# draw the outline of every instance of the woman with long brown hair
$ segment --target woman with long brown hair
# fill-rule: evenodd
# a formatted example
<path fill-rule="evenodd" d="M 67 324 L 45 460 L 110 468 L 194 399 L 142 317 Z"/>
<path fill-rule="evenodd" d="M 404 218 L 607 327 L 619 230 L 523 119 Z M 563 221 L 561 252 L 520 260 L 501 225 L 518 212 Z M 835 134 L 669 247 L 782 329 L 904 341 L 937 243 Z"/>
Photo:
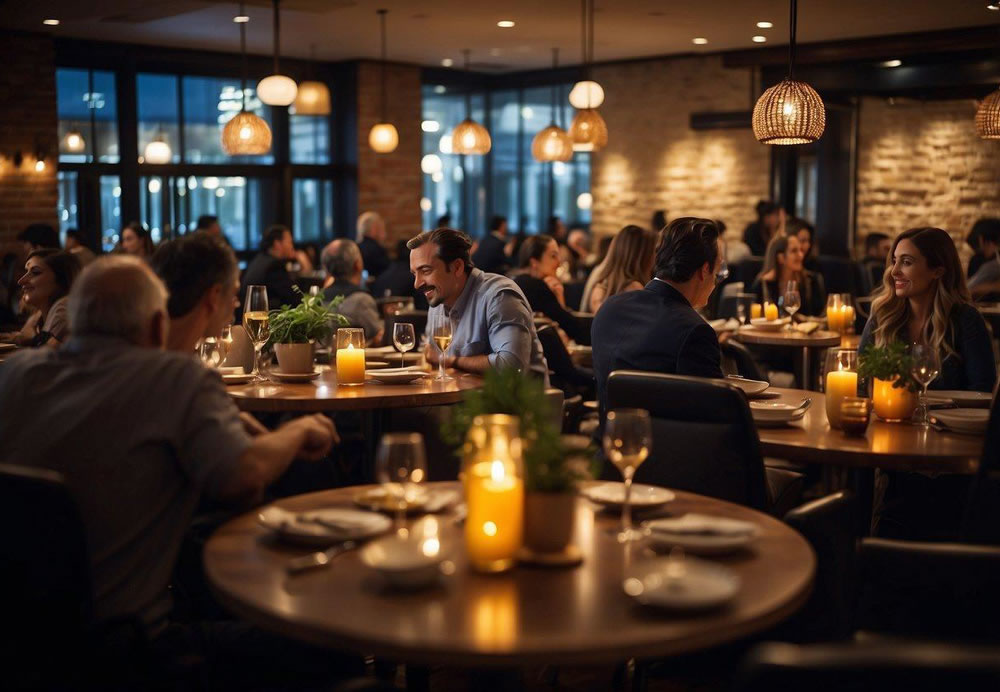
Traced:
<path fill-rule="evenodd" d="M 778 305 L 789 281 L 796 281 L 801 300 L 800 314 L 818 316 L 824 311 L 826 300 L 826 292 L 821 276 L 805 269 L 802 247 L 798 237 L 794 235 L 782 235 L 772 239 L 767 248 L 763 269 L 751 286 L 750 293 L 756 293 L 760 302 L 770 302 Z"/>
<path fill-rule="evenodd" d="M 939 228 L 922 227 L 908 230 L 897 237 L 892 246 L 882 284 L 872 303 L 871 316 L 865 327 L 859 348 L 872 344 L 883 346 L 896 341 L 929 345 L 937 351 L 941 365 L 940 375 L 930 384 L 930 389 L 992 391 L 997 375 L 992 346 L 985 322 L 973 304 L 954 242 L 947 232 Z"/>
<path fill-rule="evenodd" d="M 606 299 L 623 292 L 642 289 L 651 279 L 655 252 L 656 235 L 635 225 L 630 225 L 624 227 L 614 238 L 608 251 L 607 259 L 597 276 L 589 298 L 589 311 L 595 314 Z"/>

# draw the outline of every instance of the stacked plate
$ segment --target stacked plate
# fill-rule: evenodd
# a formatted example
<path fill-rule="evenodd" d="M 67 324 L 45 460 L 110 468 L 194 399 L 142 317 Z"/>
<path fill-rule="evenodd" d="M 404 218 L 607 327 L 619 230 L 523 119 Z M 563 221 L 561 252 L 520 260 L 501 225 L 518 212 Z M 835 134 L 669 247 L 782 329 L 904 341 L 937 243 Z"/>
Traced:
<path fill-rule="evenodd" d="M 414 367 L 408 367 L 404 368 L 384 368 L 366 371 L 366 376 L 370 378 L 386 384 L 406 384 L 427 377 L 429 373 Z"/>
<path fill-rule="evenodd" d="M 811 399 L 804 399 L 800 404 L 795 405 L 777 401 L 751 401 L 749 405 L 755 423 L 761 427 L 775 427 L 785 425 L 802 419 L 811 405 Z"/>
<path fill-rule="evenodd" d="M 644 526 L 654 548 L 667 550 L 677 547 L 683 548 L 686 552 L 702 555 L 720 555 L 747 548 L 756 541 L 760 533 L 759 528 L 753 523 L 725 517 L 689 513 L 677 518 L 662 518 L 645 522 Z"/>
<path fill-rule="evenodd" d="M 461 499 L 459 491 L 418 487 L 414 497 L 408 501 L 407 513 L 434 513 L 442 511 L 458 503 Z M 395 512 L 397 508 L 396 503 L 383 487 L 375 487 L 357 493 L 353 498 L 354 503 L 362 507 L 376 511 Z"/>
<path fill-rule="evenodd" d="M 624 503 L 625 490 L 623 482 L 599 482 L 585 485 L 579 493 L 589 500 L 607 509 L 620 510 Z M 675 499 L 675 494 L 668 489 L 656 486 L 632 483 L 629 505 L 634 509 L 656 507 L 667 503 Z"/>
<path fill-rule="evenodd" d="M 790 321 L 789 317 L 772 320 L 768 320 L 765 318 L 759 318 L 751 319 L 750 323 L 753 328 L 763 331 L 779 331 L 788 325 Z"/>
<path fill-rule="evenodd" d="M 967 434 L 985 434 L 989 423 L 990 410 L 980 408 L 958 408 L 935 411 L 931 417 L 935 422 L 955 432 Z"/>

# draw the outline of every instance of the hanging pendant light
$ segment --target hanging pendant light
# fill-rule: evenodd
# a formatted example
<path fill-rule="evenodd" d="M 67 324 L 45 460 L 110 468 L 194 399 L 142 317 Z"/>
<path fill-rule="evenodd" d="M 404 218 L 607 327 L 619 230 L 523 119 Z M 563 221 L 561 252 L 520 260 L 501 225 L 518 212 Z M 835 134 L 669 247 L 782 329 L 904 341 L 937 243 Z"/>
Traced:
<path fill-rule="evenodd" d="M 466 118 L 456 126 L 451 136 L 452 153 L 470 155 L 484 155 L 490 151 L 492 144 L 490 135 L 486 128 L 471 119 L 471 94 L 467 91 L 465 97 Z M 465 48 L 464 53 L 465 71 L 469 71 L 469 50 Z"/>
<path fill-rule="evenodd" d="M 804 144 L 816 141 L 821 137 L 825 128 L 825 107 L 819 95 L 808 83 L 793 80 L 795 52 L 797 13 L 797 0 L 790 0 L 789 75 L 778 84 L 766 90 L 756 102 L 752 116 L 752 129 L 757 140 L 766 144 L 785 145 Z"/>
<path fill-rule="evenodd" d="M 247 69 L 245 27 L 246 22 L 238 22 L 240 27 L 242 65 L 241 88 L 242 107 L 240 112 L 228 121 L 222 130 L 221 141 L 223 150 L 229 155 L 258 155 L 270 153 L 272 138 L 271 129 L 262 118 L 246 110 L 246 87 Z M 239 17 L 245 17 L 242 3 L 240 3 Z"/>
<path fill-rule="evenodd" d="M 600 84 L 591 79 L 589 64 L 593 58 L 593 43 L 594 11 L 593 0 L 581 0 L 584 42 L 584 53 L 583 58 L 585 79 L 575 83 L 569 94 L 569 101 L 574 108 L 581 109 L 596 109 L 603 104 L 605 96 L 604 91 Z"/>
<path fill-rule="evenodd" d="M 287 76 L 280 73 L 279 67 L 280 47 L 280 21 L 279 0 L 272 0 L 274 17 L 273 21 L 274 73 L 260 81 L 257 86 L 257 96 L 265 104 L 275 106 L 289 106 L 295 101 L 298 88 L 294 80 Z"/>
<path fill-rule="evenodd" d="M 329 115 L 331 111 L 331 102 L 329 89 L 322 81 L 308 80 L 298 84 L 297 93 L 293 106 L 297 115 Z M 315 61 L 315 47 L 314 44 L 311 48 L 311 66 Z M 312 69 L 310 65 L 310 74 Z"/>
<path fill-rule="evenodd" d="M 565 162 L 571 160 L 573 155 L 573 143 L 566 131 L 559 126 L 560 120 L 559 116 L 561 109 L 557 106 L 556 89 L 554 84 L 550 88 L 553 117 L 553 122 L 535 135 L 532 142 L 532 157 L 541 162 L 553 162 L 558 161 Z M 558 48 L 553 48 L 553 71 L 558 67 Z"/>
<path fill-rule="evenodd" d="M 385 70 L 386 66 L 386 18 L 387 10 L 380 8 L 377 12 L 380 19 L 381 45 L 380 80 L 380 94 L 381 100 L 380 121 L 373 126 L 369 134 L 369 145 L 376 153 L 391 153 L 397 148 L 399 140 L 398 133 L 394 125 L 387 121 L 387 91 Z"/>
<path fill-rule="evenodd" d="M 976 131 L 979 137 L 985 139 L 1000 139 L 1000 89 L 999 89 L 986 96 L 980 104 L 975 117 L 975 123 Z"/>
<path fill-rule="evenodd" d="M 161 128 L 153 139 L 145 146 L 143 154 L 143 159 L 144 163 L 153 164 L 166 164 L 171 162 L 172 158 L 172 151 Z"/>
<path fill-rule="evenodd" d="M 63 147 L 65 151 L 72 153 L 79 153 L 85 151 L 86 143 L 84 137 L 78 130 L 69 130 L 63 138 Z"/>
<path fill-rule="evenodd" d="M 572 91 L 570 97 L 571 104 L 578 108 L 569 130 L 569 136 L 573 143 L 573 151 L 592 152 L 602 149 L 608 143 L 608 133 L 607 126 L 603 118 L 595 108 L 575 105 Z M 593 50 L 590 44 L 592 38 L 587 31 L 587 0 L 583 0 L 582 43 L 582 60 L 584 67 L 585 77 L 589 72 L 589 56 Z M 592 85 L 600 89 L 600 102 L 603 102 L 603 91 L 596 82 L 586 81 L 577 83 L 577 86 L 584 85 L 585 92 L 588 96 L 583 102 L 594 100 L 590 96 Z"/>

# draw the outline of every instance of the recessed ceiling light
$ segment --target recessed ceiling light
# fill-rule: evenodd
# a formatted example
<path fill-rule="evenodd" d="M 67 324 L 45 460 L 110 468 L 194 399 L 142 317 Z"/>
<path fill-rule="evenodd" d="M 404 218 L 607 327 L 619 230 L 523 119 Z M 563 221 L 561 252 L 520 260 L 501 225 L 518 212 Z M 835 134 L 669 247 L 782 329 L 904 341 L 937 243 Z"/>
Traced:
<path fill-rule="evenodd" d="M 60 20 L 56 19 L 44 19 L 43 22 L 44 25 L 53 26 L 57 26 L 60 24 Z"/>
<path fill-rule="evenodd" d="M 449 58 L 444 58 L 441 62 L 442 66 L 447 67 L 451 67 L 454 63 L 453 59 Z"/>
<path fill-rule="evenodd" d="M 756 27 L 763 29 L 768 29 L 773 28 L 773 23 L 769 21 L 760 21 L 756 23 Z"/>
<path fill-rule="evenodd" d="M 511 20 L 502 20 L 497 22 L 497 26 L 501 28 L 511 28 L 515 26 L 515 22 Z"/>
<path fill-rule="evenodd" d="M 701 37 L 697 37 L 692 39 L 692 43 L 696 45 L 704 45 L 708 43 L 708 39 L 706 38 Z"/>
<path fill-rule="evenodd" d="M 235 23 L 247 23 L 250 19 L 248 15 L 244 14 L 241 14 L 234 16 L 233 21 Z"/>
<path fill-rule="evenodd" d="M 761 35 L 756 35 L 752 37 L 752 41 L 756 43 L 763 43 L 767 41 L 766 37 Z"/>
<path fill-rule="evenodd" d="M 888 68 L 893 68 L 898 67 L 902 65 L 902 61 L 899 59 L 893 59 L 885 61 L 880 63 L 880 66 Z"/>

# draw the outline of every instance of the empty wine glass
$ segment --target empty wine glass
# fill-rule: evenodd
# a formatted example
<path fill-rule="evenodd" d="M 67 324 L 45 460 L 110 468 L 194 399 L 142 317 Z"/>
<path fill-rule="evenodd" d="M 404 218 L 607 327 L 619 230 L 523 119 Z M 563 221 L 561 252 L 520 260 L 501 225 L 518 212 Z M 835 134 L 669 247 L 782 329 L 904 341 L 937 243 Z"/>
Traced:
<path fill-rule="evenodd" d="M 622 514 L 622 530 L 617 536 L 619 542 L 628 542 L 642 538 L 643 533 L 632 528 L 630 500 L 632 482 L 635 472 L 648 456 L 652 442 L 650 418 L 648 411 L 640 409 L 617 409 L 609 412 L 606 420 L 603 441 L 603 445 L 606 456 L 621 471 L 624 481 L 624 498 Z"/>
<path fill-rule="evenodd" d="M 444 316 L 433 327 L 432 337 L 440 352 L 439 365 L 439 373 L 435 380 L 440 381 L 447 381 L 453 379 L 446 375 L 445 362 L 447 350 L 451 343 L 453 338 L 451 321 L 448 317 Z"/>
<path fill-rule="evenodd" d="M 406 511 L 418 496 L 418 485 L 425 480 L 427 472 L 426 458 L 423 438 L 420 433 L 410 432 L 397 432 L 382 435 L 376 458 L 376 478 L 385 490 L 388 499 L 395 512 L 395 529 L 401 536 L 405 536 L 404 520 Z"/>
<path fill-rule="evenodd" d="M 416 344 L 414 325 L 408 322 L 397 322 L 394 324 L 392 337 L 394 346 L 400 351 L 401 361 L 401 367 L 404 367 L 404 359 L 405 353 L 413 349 Z"/>
<path fill-rule="evenodd" d="M 919 416 L 916 422 L 923 427 L 927 428 L 929 424 L 928 417 L 927 391 L 929 384 L 938 376 L 940 369 L 940 360 L 936 349 L 930 345 L 922 344 L 916 344 L 911 347 L 910 353 L 912 360 L 911 375 L 922 387 L 920 399 Z"/>
<path fill-rule="evenodd" d="M 253 381 L 260 382 L 264 380 L 260 372 L 260 365 L 261 353 L 269 338 L 269 308 L 266 287 L 259 285 L 248 286 L 244 307 L 243 325 L 254 347 Z"/>
<path fill-rule="evenodd" d="M 792 323 L 794 314 L 801 308 L 801 300 L 796 281 L 791 280 L 787 282 L 785 290 L 782 297 L 782 305 L 784 310 L 788 313 L 790 320 L 787 329 L 789 331 L 793 329 Z"/>
<path fill-rule="evenodd" d="M 211 368 L 217 367 L 221 364 L 219 349 L 219 345 L 215 337 L 204 337 L 198 344 L 197 351 L 200 359 L 205 366 Z"/>
<path fill-rule="evenodd" d="M 226 325 L 216 338 L 217 347 L 219 354 L 219 360 L 218 364 L 220 367 L 224 365 L 232 346 L 233 337 L 232 339 L 231 325 Z"/>

